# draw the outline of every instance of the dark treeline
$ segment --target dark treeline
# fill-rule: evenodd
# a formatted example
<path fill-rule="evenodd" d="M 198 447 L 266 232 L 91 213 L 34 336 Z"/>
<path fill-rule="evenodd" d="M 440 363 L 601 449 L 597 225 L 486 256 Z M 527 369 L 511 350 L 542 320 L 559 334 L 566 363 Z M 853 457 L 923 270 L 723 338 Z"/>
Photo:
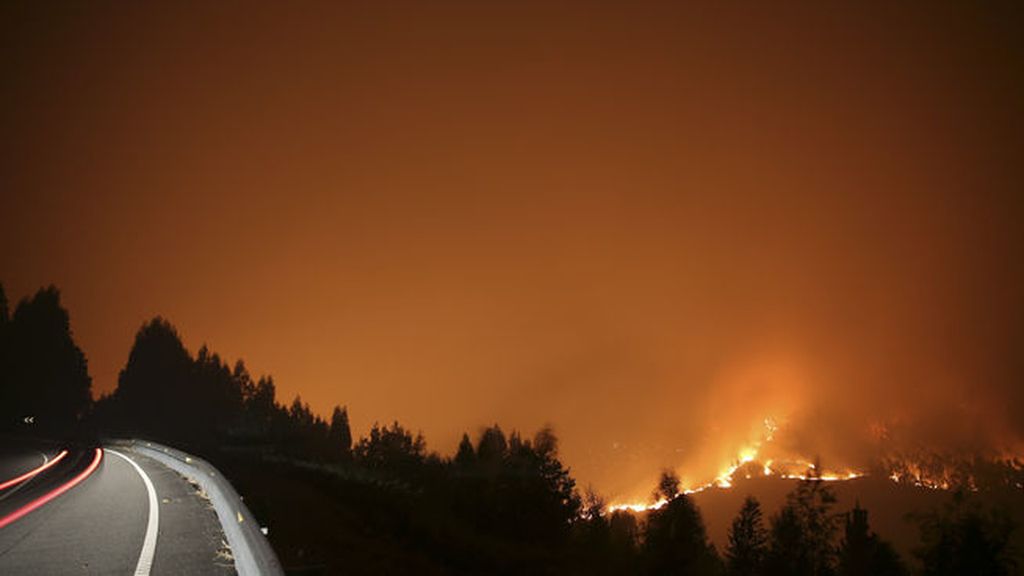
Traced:
<path fill-rule="evenodd" d="M 609 510 L 601 498 L 589 490 L 582 498 L 568 468 L 559 460 L 557 436 L 548 427 L 529 437 L 494 425 L 463 436 L 455 454 L 447 458 L 428 451 L 424 438 L 398 424 L 374 425 L 364 437 L 353 440 L 345 407 L 335 406 L 328 421 L 318 416 L 298 397 L 288 404 L 280 403 L 271 377 L 252 377 L 241 360 L 231 365 L 204 346 L 192 356 L 171 323 L 157 317 L 140 327 L 114 392 L 93 402 L 85 357 L 74 342 L 57 289 L 50 287 L 19 303 L 11 315 L 0 286 L 0 416 L 4 432 L 43 435 L 97 434 L 151 439 L 203 454 L 229 475 L 261 521 L 271 527 L 270 538 L 286 567 L 311 573 L 524 574 L 807 576 L 903 575 L 911 572 L 892 546 L 871 531 L 868 510 L 837 511 L 832 489 L 809 470 L 810 479 L 798 482 L 782 507 L 767 519 L 757 500 L 748 497 L 732 522 L 727 545 L 719 551 L 709 541 L 701 513 L 672 472 L 664 472 L 653 495 L 666 505 L 643 514 Z M 927 575 L 973 574 L 991 576 L 1018 573 L 1010 543 L 1013 524 L 1007 515 L 983 507 L 966 491 L 959 491 L 947 508 L 919 516 L 922 545 L 916 556 L 915 571 Z"/>
<path fill-rule="evenodd" d="M 120 372 L 117 386 L 113 393 L 98 399 L 91 414 L 91 424 L 107 433 L 157 440 L 202 453 L 229 445 L 273 451 L 290 457 L 339 462 L 351 455 L 352 442 L 346 409 L 336 406 L 330 423 L 319 417 L 297 396 L 288 407 L 278 402 L 272 377 L 252 378 L 241 359 L 231 366 L 203 345 L 194 358 L 184 346 L 175 328 L 159 316 L 143 325 L 137 333 L 125 367 Z"/>
<path fill-rule="evenodd" d="M 88 412 L 92 402 L 90 378 L 85 356 L 72 339 L 68 312 L 60 305 L 60 294 L 53 286 L 38 291 L 33 297 L 21 300 L 11 314 L 5 292 L 0 284 L 0 433 L 30 426 L 40 434 L 65 434 L 73 430 Z"/>

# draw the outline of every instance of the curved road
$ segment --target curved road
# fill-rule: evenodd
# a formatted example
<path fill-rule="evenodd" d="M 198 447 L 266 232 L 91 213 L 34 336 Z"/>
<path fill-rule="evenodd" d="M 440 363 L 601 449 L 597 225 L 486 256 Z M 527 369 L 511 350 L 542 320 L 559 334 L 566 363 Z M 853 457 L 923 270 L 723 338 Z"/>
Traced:
<path fill-rule="evenodd" d="M 234 573 L 234 566 L 218 519 L 208 500 L 182 476 L 156 461 L 133 451 L 105 449 L 98 468 L 79 484 L 37 509 L 0 528 L 0 574 L 100 574 L 217 575 Z M 93 451 L 51 467 L 27 481 L 23 487 L 16 486 L 0 491 L 0 498 L 15 488 L 21 488 L 21 493 L 0 504 L 0 522 L 13 508 L 38 497 L 82 471 Z M 0 483 L 44 463 L 39 451 L 6 449 L 2 455 Z"/>
<path fill-rule="evenodd" d="M 53 456 L 54 452 L 47 453 L 47 451 L 30 448 L 26 446 L 0 446 L 0 486 L 6 480 L 17 476 L 44 464 Z"/>
<path fill-rule="evenodd" d="M 19 477 L 45 465 L 60 452 L 57 448 L 46 443 L 38 442 L 16 442 L 0 435 L 0 501 L 11 497 L 23 482 L 15 482 Z M 24 489 L 25 485 L 19 488 Z"/>

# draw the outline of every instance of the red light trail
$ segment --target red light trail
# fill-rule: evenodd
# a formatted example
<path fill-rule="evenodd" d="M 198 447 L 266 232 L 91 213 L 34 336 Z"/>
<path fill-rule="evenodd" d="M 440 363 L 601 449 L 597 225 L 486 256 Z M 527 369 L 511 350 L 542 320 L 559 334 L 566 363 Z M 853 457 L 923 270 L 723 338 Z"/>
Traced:
<path fill-rule="evenodd" d="M 29 479 L 55 465 L 67 455 L 67 450 L 62 450 L 54 459 L 44 463 L 44 464 L 21 475 L 6 481 L 0 484 L 0 492 L 10 487 Z"/>
<path fill-rule="evenodd" d="M 65 483 L 44 495 L 34 500 L 12 513 L 0 519 L 0 529 L 1 529 L 21 518 L 44 505 L 66 492 L 81 482 L 94 472 L 99 465 L 102 459 L 102 450 L 96 447 L 94 458 L 88 467 L 69 481 Z"/>

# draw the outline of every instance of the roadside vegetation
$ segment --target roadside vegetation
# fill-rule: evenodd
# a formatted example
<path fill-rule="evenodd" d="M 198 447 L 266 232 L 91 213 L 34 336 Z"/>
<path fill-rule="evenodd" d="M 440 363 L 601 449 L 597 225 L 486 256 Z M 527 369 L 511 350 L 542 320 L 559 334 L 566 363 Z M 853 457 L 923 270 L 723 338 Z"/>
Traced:
<path fill-rule="evenodd" d="M 157 317 L 141 325 L 113 393 L 93 401 L 85 356 L 75 343 L 57 288 L 49 287 L 19 302 L 12 314 L 0 285 L 0 433 L 74 437 L 132 437 L 155 440 L 199 454 L 223 470 L 264 525 L 284 565 L 291 573 L 402 574 L 498 574 L 883 576 L 969 574 L 1000 576 L 1020 573 L 1017 552 L 1011 545 L 1015 524 L 1006 514 L 983 505 L 971 490 L 952 490 L 948 507 L 920 513 L 921 548 L 915 558 L 905 559 L 870 529 L 869 512 L 857 505 L 851 510 L 836 510 L 833 490 L 810 470 L 808 479 L 798 482 L 781 509 L 767 515 L 757 500 L 748 497 L 732 522 L 727 546 L 719 550 L 709 541 L 701 514 L 672 471 L 664 471 L 654 493 L 667 504 L 648 513 L 610 512 L 598 494 L 581 490 L 559 457 L 558 438 L 549 427 L 529 435 L 494 424 L 464 435 L 455 454 L 446 457 L 429 451 L 424 437 L 396 423 L 374 425 L 363 438 L 353 438 L 346 407 L 336 406 L 325 420 L 298 397 L 281 403 L 271 376 L 252 377 L 241 360 L 230 364 L 204 346 L 192 355 L 169 320 Z"/>

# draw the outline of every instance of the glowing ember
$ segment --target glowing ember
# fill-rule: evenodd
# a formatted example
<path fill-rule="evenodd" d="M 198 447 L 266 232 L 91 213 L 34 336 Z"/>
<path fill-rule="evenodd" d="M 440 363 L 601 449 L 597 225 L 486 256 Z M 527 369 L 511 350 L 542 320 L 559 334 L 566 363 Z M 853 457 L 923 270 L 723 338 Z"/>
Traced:
<path fill-rule="evenodd" d="M 611 512 L 620 511 L 624 510 L 639 513 L 651 510 L 655 510 L 664 506 L 669 501 L 662 499 L 654 503 L 646 504 L 624 504 L 612 505 L 607 508 Z"/>

